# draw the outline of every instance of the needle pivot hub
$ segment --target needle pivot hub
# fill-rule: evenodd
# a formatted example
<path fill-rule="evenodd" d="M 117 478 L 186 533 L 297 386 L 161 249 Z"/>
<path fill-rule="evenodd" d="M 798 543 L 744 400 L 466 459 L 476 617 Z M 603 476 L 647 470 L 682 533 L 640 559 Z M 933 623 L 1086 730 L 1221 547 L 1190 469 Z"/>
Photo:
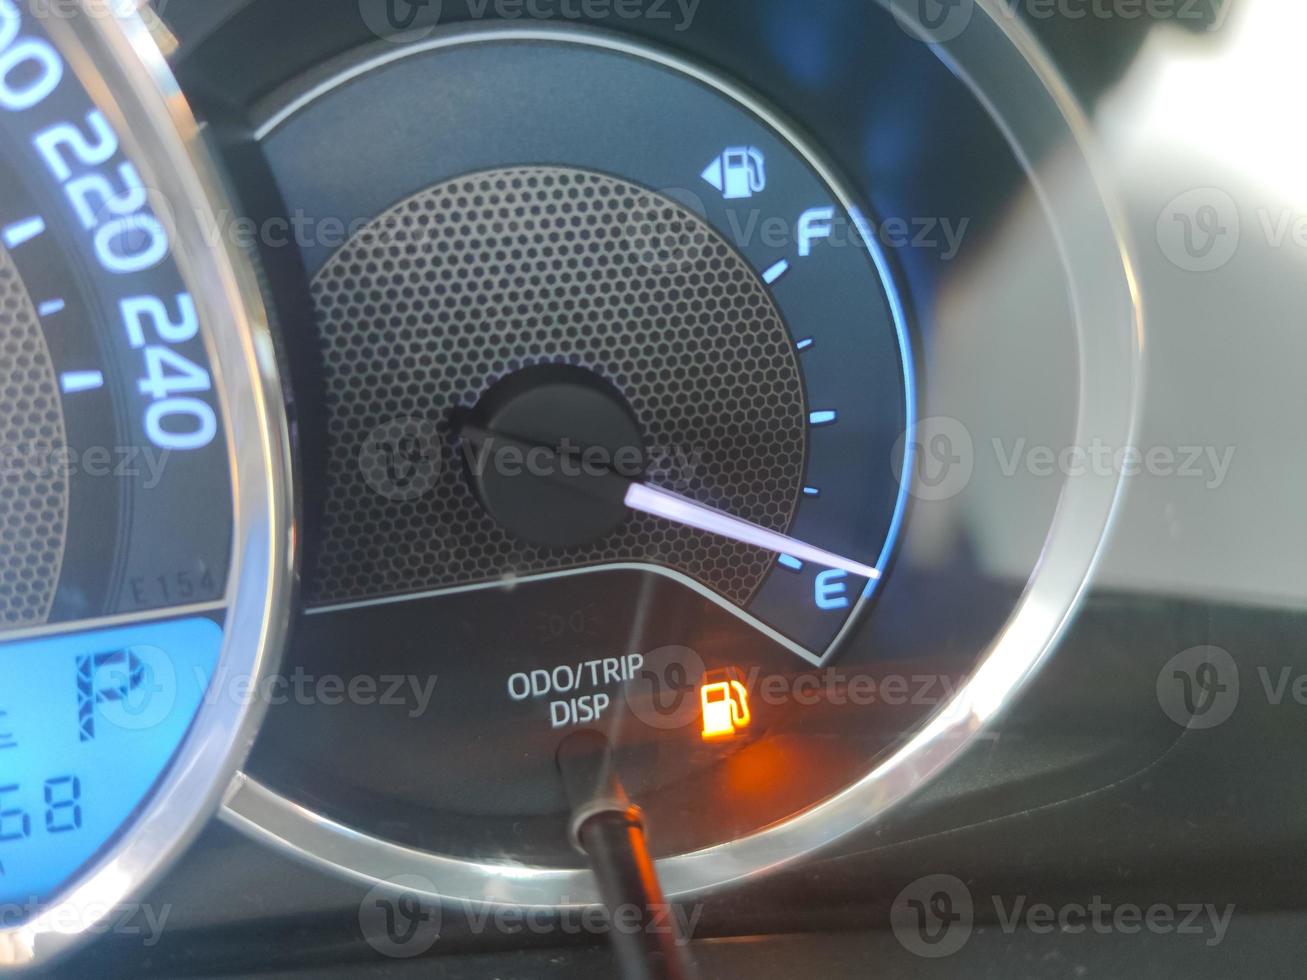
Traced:
<path fill-rule="evenodd" d="M 642 431 L 626 401 L 616 389 L 590 370 L 570 365 L 539 365 L 517 371 L 493 385 L 458 426 L 467 450 L 464 454 L 470 480 L 481 502 L 498 524 L 529 543 L 559 549 L 583 546 L 615 530 L 629 515 L 623 496 L 630 481 L 642 478 L 646 462 Z"/>

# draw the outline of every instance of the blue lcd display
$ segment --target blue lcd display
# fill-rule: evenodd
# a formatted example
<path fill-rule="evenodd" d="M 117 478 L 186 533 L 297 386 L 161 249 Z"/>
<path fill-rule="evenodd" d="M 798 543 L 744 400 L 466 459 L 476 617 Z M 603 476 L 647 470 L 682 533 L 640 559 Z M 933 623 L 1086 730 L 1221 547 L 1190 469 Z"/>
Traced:
<path fill-rule="evenodd" d="M 0 902 L 40 910 L 130 819 L 161 776 L 186 735 L 204 697 L 221 652 L 223 630 L 210 619 L 193 618 L 0 644 Z"/>

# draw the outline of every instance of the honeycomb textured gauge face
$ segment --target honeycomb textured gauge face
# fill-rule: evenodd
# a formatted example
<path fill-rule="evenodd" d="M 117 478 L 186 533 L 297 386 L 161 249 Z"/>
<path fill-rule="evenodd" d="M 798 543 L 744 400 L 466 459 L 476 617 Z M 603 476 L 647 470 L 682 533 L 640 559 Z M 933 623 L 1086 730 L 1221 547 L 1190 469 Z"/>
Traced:
<path fill-rule="evenodd" d="M 289 702 L 271 709 L 246 775 L 293 808 L 408 847 L 477 860 L 516 840 L 533 863 L 566 867 L 575 861 L 555 758 L 560 739 L 587 725 L 620 737 L 633 800 L 664 827 L 660 845 L 680 854 L 791 815 L 795 801 L 782 792 L 743 811 L 717 768 L 749 746 L 703 737 L 698 689 L 731 690 L 732 670 L 803 671 L 837 656 L 887 570 L 905 505 L 903 434 L 914 410 L 907 334 L 865 214 L 815 153 L 743 95 L 644 49 L 621 50 L 581 32 L 450 34 L 449 44 L 390 52 L 297 99 L 258 132 L 287 213 L 335 216 L 352 230 L 346 242 L 300 235 L 298 258 L 309 275 L 317 330 L 296 332 L 306 379 L 298 409 L 322 434 L 306 483 L 306 606 L 287 654 L 288 671 L 355 676 L 365 650 L 368 673 L 439 678 L 423 708 L 410 714 Z M 442 93 L 440 124 L 417 129 L 386 115 L 398 90 L 420 100 Z M 634 473 L 609 466 L 568 476 L 565 463 L 632 445 L 645 457 Z M 789 723 L 785 710 L 754 704 L 751 733 Z M 487 447 L 496 440 L 525 455 L 515 472 Z M 413 758 L 441 758 L 432 779 L 412 780 Z"/>
<path fill-rule="evenodd" d="M 856 107 L 827 100 L 808 118 L 795 67 L 761 58 L 700 65 L 679 45 L 567 25 L 446 23 L 415 43 L 358 46 L 310 75 L 283 78 L 249 107 L 263 220 L 296 216 L 293 239 L 262 252 L 301 324 L 285 336 L 303 438 L 305 595 L 283 663 L 289 676 L 408 679 L 388 703 L 294 698 L 273 705 L 228 810 L 235 824 L 271 843 L 369 880 L 412 868 L 442 897 L 553 907 L 597 900 L 571 833 L 574 808 L 558 766 L 567 745 L 602 735 L 628 798 L 642 811 L 669 894 L 684 895 L 753 874 L 886 810 L 966 744 L 1040 652 L 998 658 L 1003 684 L 969 685 L 966 676 L 1017 603 L 1035 617 L 1006 640 L 1042 646 L 1082 579 L 1054 571 L 1050 595 L 1028 600 L 1021 580 L 991 586 L 960 532 L 961 577 L 939 549 L 977 505 L 970 493 L 908 505 L 944 451 L 964 452 L 919 428 L 915 342 L 931 357 L 958 337 L 929 331 L 994 239 L 950 238 L 947 255 L 929 245 L 925 215 L 938 233 L 958 202 L 914 197 L 937 159 L 962 182 L 972 164 L 936 141 L 920 148 L 883 86 L 869 88 L 893 111 L 855 120 Z M 1115 487 L 1082 501 L 1083 526 L 1100 528 Z M 1110 226 L 1082 222 L 1094 253 L 1118 254 Z M 1071 350 L 1086 351 L 1071 307 L 1054 329 Z M 1008 369 L 985 391 L 1000 402 L 1029 380 Z M 891 74 L 898 67 L 853 61 L 830 70 Z M 1117 302 L 1128 290 L 1076 293 L 1077 303 Z M 638 448 L 639 466 L 620 466 L 613 447 Z M 1073 401 L 1084 388 L 1073 369 L 1060 387 Z M 1056 267 L 1062 256 L 1051 228 L 1044 251 Z M 968 83 L 930 61 L 950 86 Z M 594 449 L 602 463 L 576 467 Z"/>
<path fill-rule="evenodd" d="M 574 168 L 527 166 L 486 171 L 444 182 L 403 201 L 363 229 L 320 270 L 313 284 L 325 370 L 330 444 L 325 536 L 319 566 L 310 586 L 313 602 L 332 602 L 411 590 L 434 589 L 603 562 L 640 561 L 673 567 L 740 605 L 750 601 L 773 562 L 771 553 L 652 516 L 634 515 L 616 531 L 585 547 L 546 550 L 526 543 L 498 525 L 476 498 L 449 436 L 451 412 L 471 405 L 498 380 L 533 365 L 559 363 L 588 368 L 623 393 L 644 433 L 650 481 L 774 531 L 787 531 L 801 495 L 808 430 L 798 356 L 777 307 L 760 275 L 718 231 L 680 203 L 626 181 Z M 385 476 L 359 465 L 372 434 L 398 418 L 430 420 L 439 436 L 428 448 L 442 456 L 429 484 L 416 495 L 378 493 Z"/>
<path fill-rule="evenodd" d="M 15 627 L 46 621 L 57 588 L 67 526 L 68 486 L 60 469 L 41 465 L 24 474 L 20 468 L 22 461 L 10 456 L 0 486 L 0 627 Z M 57 379 L 38 315 L 7 249 L 0 245 L 0 445 L 11 455 L 20 447 L 27 447 L 34 457 L 59 458 L 68 447 Z"/>

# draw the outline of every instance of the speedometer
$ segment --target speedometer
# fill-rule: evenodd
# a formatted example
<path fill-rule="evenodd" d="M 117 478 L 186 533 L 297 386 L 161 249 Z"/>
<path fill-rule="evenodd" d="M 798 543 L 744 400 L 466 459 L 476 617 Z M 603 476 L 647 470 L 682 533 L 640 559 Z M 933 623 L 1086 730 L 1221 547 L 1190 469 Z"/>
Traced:
<path fill-rule="evenodd" d="M 201 235 L 214 191 L 196 132 L 141 21 L 88 13 L 48 18 L 0 0 L 0 522 L 0 904 L 0 965 L 45 962 L 142 886 L 208 813 L 248 742 L 255 713 L 248 701 L 211 695 L 233 677 L 257 677 L 277 639 L 275 608 L 286 584 L 287 491 L 278 397 L 257 295 L 237 262 Z"/>

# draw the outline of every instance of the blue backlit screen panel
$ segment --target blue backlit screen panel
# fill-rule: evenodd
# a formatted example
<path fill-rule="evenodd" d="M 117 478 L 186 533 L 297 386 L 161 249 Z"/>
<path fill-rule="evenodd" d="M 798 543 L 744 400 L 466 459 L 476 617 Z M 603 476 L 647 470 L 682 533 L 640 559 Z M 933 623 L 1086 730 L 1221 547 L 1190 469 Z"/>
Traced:
<path fill-rule="evenodd" d="M 0 903 L 41 907 L 47 903 L 117 835 L 147 798 L 182 743 L 204 699 L 221 652 L 222 627 L 205 617 L 171 621 L 0 644 Z"/>

